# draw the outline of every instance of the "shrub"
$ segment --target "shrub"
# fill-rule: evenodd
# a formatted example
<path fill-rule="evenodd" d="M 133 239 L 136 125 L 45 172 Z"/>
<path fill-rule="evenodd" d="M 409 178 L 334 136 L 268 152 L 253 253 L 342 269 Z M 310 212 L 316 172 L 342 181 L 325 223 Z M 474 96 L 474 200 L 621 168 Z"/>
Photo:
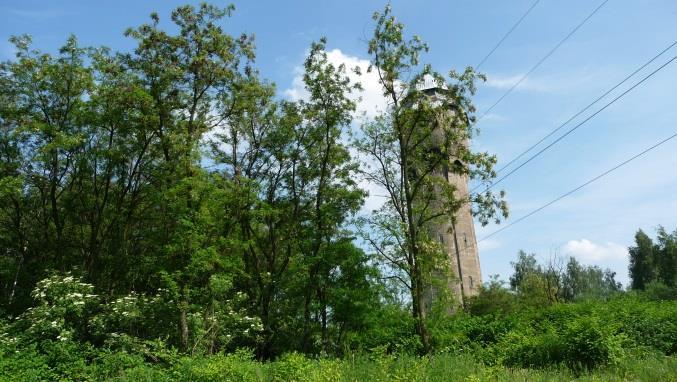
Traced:
<path fill-rule="evenodd" d="M 647 299 L 655 301 L 665 300 L 669 301 L 673 301 L 677 300 L 677 287 L 672 287 L 668 286 L 661 282 L 657 281 L 653 281 L 646 285 L 645 289 L 643 294 Z"/>
<path fill-rule="evenodd" d="M 274 380 L 282 381 L 297 382 L 308 380 L 308 376 L 312 368 L 311 361 L 304 356 L 298 353 L 288 353 L 279 358 L 271 367 Z"/>
<path fill-rule="evenodd" d="M 549 328 L 546 332 L 537 333 L 532 330 L 515 330 L 510 332 L 489 352 L 498 363 L 513 367 L 537 367 L 541 368 L 561 364 L 565 359 L 565 347 L 563 341 L 556 333 L 553 328 Z"/>
<path fill-rule="evenodd" d="M 58 376 L 50 368 L 47 363 L 46 356 L 39 352 L 34 345 L 22 348 L 21 351 L 14 348 L 0 345 L 0 380 L 19 382 L 26 381 L 28 382 L 37 381 L 58 380 Z"/>
<path fill-rule="evenodd" d="M 565 347 L 565 363 L 572 368 L 577 369 L 581 368 L 590 369 L 600 366 L 618 362 L 623 357 L 623 345 L 625 338 L 614 333 L 610 325 L 603 325 L 594 317 L 582 317 L 575 320 L 567 326 L 563 334 L 563 343 Z"/>
<path fill-rule="evenodd" d="M 139 354 L 135 354 L 124 351 L 102 351 L 98 356 L 92 366 L 90 372 L 94 380 L 103 381 L 157 381 L 166 380 L 162 371 L 155 368 L 150 364 L 146 363 L 144 357 Z"/>
<path fill-rule="evenodd" d="M 240 351 L 226 355 L 215 355 L 207 357 L 187 357 L 182 359 L 172 370 L 171 374 L 174 379 L 180 381 L 210 382 L 223 381 L 242 382 L 259 381 L 263 380 L 264 372 L 261 365 L 254 360 L 251 352 L 242 350 Z"/>
<path fill-rule="evenodd" d="M 479 295 L 468 298 L 466 307 L 469 312 L 474 315 L 499 314 L 508 314 L 514 312 L 518 309 L 518 296 L 513 292 L 505 288 L 502 281 L 498 281 L 498 275 L 490 276 L 490 281 L 481 287 Z"/>
<path fill-rule="evenodd" d="M 388 353 L 418 354 L 422 347 L 419 338 L 415 332 L 415 324 L 410 312 L 393 305 L 388 305 L 380 308 L 371 320 L 369 327 L 360 332 L 355 332 L 347 333 L 348 338 L 341 341 L 346 348 L 342 349 L 346 354 L 357 352 L 370 351 L 375 348 L 384 347 Z"/>
<path fill-rule="evenodd" d="M 22 342 L 36 342 L 56 340 L 61 341 L 81 340 L 87 336 L 87 321 L 99 304 L 99 297 L 93 293 L 94 287 L 67 273 L 63 275 L 55 275 L 39 281 L 31 294 L 36 302 L 35 306 L 28 309 L 18 317 L 13 326 L 12 330 L 18 334 Z"/>
<path fill-rule="evenodd" d="M 668 355 L 677 354 L 677 303 L 670 301 L 642 301 L 637 297 L 620 299 L 605 307 L 605 316 L 607 320 L 619 321 L 619 331 L 625 334 L 637 344 L 656 350 Z"/>

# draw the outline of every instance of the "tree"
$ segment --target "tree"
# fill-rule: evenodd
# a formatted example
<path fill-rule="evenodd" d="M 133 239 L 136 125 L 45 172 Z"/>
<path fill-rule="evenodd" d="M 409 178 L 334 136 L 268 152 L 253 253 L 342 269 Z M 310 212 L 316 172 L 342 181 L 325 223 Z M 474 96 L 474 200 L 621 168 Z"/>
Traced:
<path fill-rule="evenodd" d="M 242 85 L 249 88 L 250 97 L 232 100 L 232 113 L 227 119 L 227 127 L 213 146 L 216 161 L 226 166 L 224 173 L 236 195 L 233 206 L 245 269 L 241 281 L 252 294 L 252 305 L 263 321 L 264 337 L 257 354 L 263 358 L 273 357 L 283 340 L 299 343 L 300 348 L 309 352 L 313 346 L 312 337 L 319 326 L 322 350 L 329 349 L 330 302 L 332 273 L 353 252 L 340 245 L 350 234 L 343 228 L 347 218 L 356 212 L 362 202 L 363 194 L 355 182 L 356 165 L 352 161 L 346 147 L 341 141 L 345 128 L 350 124 L 355 106 L 349 95 L 355 85 L 350 83 L 343 66 L 336 67 L 327 61 L 324 41 L 313 44 L 305 64 L 304 82 L 309 98 L 296 102 L 274 102 L 272 86 L 258 85 L 254 76 Z M 282 325 L 296 329 L 297 321 L 288 324 L 285 320 L 301 316 L 300 332 L 281 330 Z"/>
<path fill-rule="evenodd" d="M 636 246 L 629 248 L 630 261 L 629 266 L 629 270 L 631 281 L 631 289 L 644 289 L 647 284 L 655 278 L 654 249 L 653 240 L 640 229 L 635 235 L 635 240 Z"/>
<path fill-rule="evenodd" d="M 370 70 L 376 72 L 389 108 L 374 120 L 364 124 L 355 147 L 372 162 L 373 166 L 364 170 L 365 179 L 383 188 L 386 194 L 385 205 L 365 222 L 370 226 L 362 232 L 364 237 L 393 269 L 393 275 L 403 282 L 411 298 L 412 315 L 416 323 L 416 330 L 425 350 L 430 350 L 430 340 L 425 321 L 426 312 L 424 297 L 426 285 L 433 281 L 428 275 L 449 273 L 447 261 L 438 243 L 430 239 L 431 223 L 450 218 L 466 203 L 472 203 L 481 222 L 507 214 L 507 206 L 501 198 L 489 192 L 477 195 L 459 195 L 451 184 L 441 175 L 446 171 L 486 180 L 496 176 L 492 168 L 496 158 L 486 153 L 475 153 L 464 144 L 472 135 L 475 109 L 470 99 L 475 90 L 475 80 L 484 78 L 469 67 L 462 73 L 450 72 L 450 84 L 427 65 L 420 67 L 419 55 L 427 50 L 427 46 L 416 36 L 409 40 L 405 39 L 402 24 L 396 21 L 389 4 L 383 12 L 374 14 L 375 27 L 368 51 L 371 56 Z M 440 86 L 440 102 L 435 102 L 416 87 L 426 76 L 432 76 Z M 454 159 L 464 164 L 457 166 Z"/>
<path fill-rule="evenodd" d="M 519 251 L 517 261 L 511 263 L 515 272 L 510 277 L 511 288 L 519 293 L 522 298 L 529 303 L 537 305 L 569 301 L 587 297 L 598 298 L 604 298 L 621 290 L 621 284 L 615 281 L 615 273 L 608 269 L 602 269 L 596 266 L 581 265 L 573 256 L 565 259 L 553 255 L 544 265 L 539 264 L 534 254 L 527 254 L 523 251 Z"/>
<path fill-rule="evenodd" d="M 129 59 L 130 68 L 138 72 L 151 98 L 154 132 L 158 139 L 161 160 L 156 170 L 160 178 L 154 185 L 160 230 L 156 245 L 163 258 L 163 269 L 176 287 L 181 346 L 185 351 L 189 345 L 189 331 L 188 314 L 191 303 L 191 287 L 204 286 L 209 279 L 209 274 L 220 267 L 219 255 L 225 252 L 214 235 L 218 230 L 206 209 L 212 189 L 199 165 L 199 145 L 205 133 L 216 127 L 222 113 L 215 109 L 219 101 L 248 70 L 248 63 L 254 59 L 252 37 L 245 35 L 235 38 L 223 32 L 216 22 L 231 13 L 233 6 L 223 9 L 203 3 L 197 10 L 192 6 L 177 7 L 170 17 L 179 29 L 178 34 L 172 36 L 158 29 L 159 18 L 156 14 L 150 15 L 154 24 L 128 30 L 126 34 L 139 41 L 134 56 Z"/>
<path fill-rule="evenodd" d="M 307 131 L 303 134 L 308 138 L 302 141 L 303 151 L 307 157 L 306 161 L 299 170 L 307 173 L 307 182 L 312 194 L 312 207 L 308 232 L 304 235 L 310 239 L 307 246 L 303 251 L 306 255 L 304 261 L 307 272 L 304 306 L 304 349 L 308 351 L 309 343 L 310 307 L 313 290 L 318 300 L 321 325 L 321 339 L 323 351 L 327 353 L 329 344 L 328 323 L 329 298 L 332 270 L 344 261 L 345 252 L 337 249 L 346 248 L 335 244 L 345 240 L 347 233 L 340 231 L 347 217 L 357 212 L 362 203 L 364 192 L 356 187 L 355 176 L 357 166 L 352 160 L 347 148 L 341 141 L 343 134 L 352 121 L 352 114 L 355 110 L 355 103 L 349 97 L 352 89 L 359 89 L 359 84 L 351 84 L 343 64 L 337 67 L 328 62 L 325 47 L 326 41 L 322 38 L 319 43 L 312 43 L 310 53 L 305 63 L 304 85 L 309 94 L 309 101 L 301 103 Z"/>
<path fill-rule="evenodd" d="M 663 227 L 659 225 L 657 232 L 657 246 L 654 250 L 654 263 L 657 269 L 657 278 L 668 287 L 673 287 L 677 286 L 677 230 L 670 233 Z"/>
<path fill-rule="evenodd" d="M 79 47 L 75 38 L 71 36 L 56 57 L 30 49 L 31 39 L 27 35 L 10 38 L 17 50 L 17 61 L 4 63 L 0 67 L 4 97 L 0 117 L 3 131 L 1 136 L 3 160 L 0 191 L 2 210 L 3 228 L 0 237 L 12 238 L 3 249 L 14 259 L 15 269 L 9 301 L 13 303 L 18 282 L 26 295 L 32 284 L 44 275 L 44 269 L 48 267 L 67 269 L 79 263 L 78 233 L 71 221 L 68 207 L 70 196 L 69 188 L 75 186 L 81 178 L 79 171 L 86 134 L 83 121 L 87 119 L 87 107 L 83 98 L 91 92 L 93 85 L 92 71 L 84 66 L 85 49 Z"/>
<path fill-rule="evenodd" d="M 566 265 L 566 270 L 562 277 L 562 297 L 567 301 L 572 301 L 581 298 L 589 297 L 596 298 L 603 298 L 621 290 L 622 288 L 621 284 L 615 281 L 615 273 L 608 269 L 604 270 L 596 266 L 586 266 L 579 263 L 574 257 L 570 257 Z"/>
<path fill-rule="evenodd" d="M 135 292 L 154 293 L 160 288 L 172 289 L 177 331 L 167 328 L 164 336 L 187 351 L 197 339 L 190 332 L 203 324 L 209 327 L 217 308 L 236 291 L 222 286 L 240 264 L 230 253 L 228 238 L 224 237 L 232 221 L 226 202 L 231 196 L 219 177 L 202 169 L 200 144 L 205 134 L 216 127 L 229 110 L 220 108 L 220 100 L 245 97 L 234 91 L 248 74 L 253 56 L 252 38 L 245 35 L 236 38 L 224 33 L 216 23 L 232 11 L 204 4 L 197 9 L 190 6 L 178 7 L 171 16 L 179 31 L 174 36 L 159 29 L 159 16 L 152 14 L 152 23 L 126 32 L 138 41 L 136 51 L 115 55 L 105 48 L 82 48 L 72 36 L 55 57 L 32 49 L 28 36 L 13 37 L 18 59 L 0 66 L 3 101 L 0 110 L 0 149 L 4 160 L 0 169 L 0 244 L 10 272 L 2 272 L 4 301 L 13 305 L 12 311 L 20 312 L 30 302 L 26 297 L 35 282 L 53 271 L 71 270 L 109 297 Z"/>
<path fill-rule="evenodd" d="M 534 254 L 528 254 L 521 250 L 518 253 L 518 258 L 516 262 L 510 262 L 515 272 L 509 277 L 510 285 L 511 289 L 516 290 L 521 285 L 523 280 L 530 274 L 535 273 L 540 273 L 541 271 L 540 266 L 539 266 Z"/>

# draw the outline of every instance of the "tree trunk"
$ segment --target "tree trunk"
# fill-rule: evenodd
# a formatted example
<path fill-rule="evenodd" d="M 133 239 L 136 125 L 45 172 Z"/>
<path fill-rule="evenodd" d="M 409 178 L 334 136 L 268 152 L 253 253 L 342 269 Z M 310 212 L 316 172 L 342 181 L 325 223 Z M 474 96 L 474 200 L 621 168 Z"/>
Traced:
<path fill-rule="evenodd" d="M 310 323 L 311 319 L 310 315 L 311 293 L 311 289 L 307 288 L 304 298 L 304 312 L 303 335 L 302 342 L 301 346 L 304 353 L 310 353 Z"/>
<path fill-rule="evenodd" d="M 413 270 L 414 272 L 412 283 L 412 301 L 413 317 L 415 321 L 417 335 L 418 335 L 421 341 L 423 353 L 427 353 L 431 350 L 430 337 L 425 320 L 426 318 L 426 314 L 424 304 L 422 279 L 418 265 L 415 265 Z"/>
<path fill-rule="evenodd" d="M 328 314 L 327 309 L 327 304 L 326 297 L 324 289 L 321 288 L 319 291 L 319 294 L 321 306 L 321 313 L 322 335 L 322 344 L 324 353 L 328 354 L 329 349 L 328 322 L 327 318 Z"/>
<path fill-rule="evenodd" d="M 189 339 L 189 331 L 187 319 L 187 311 L 188 303 L 184 298 L 179 304 L 179 309 L 180 311 L 179 316 L 180 338 L 181 344 L 181 348 L 184 352 L 188 351 Z"/>

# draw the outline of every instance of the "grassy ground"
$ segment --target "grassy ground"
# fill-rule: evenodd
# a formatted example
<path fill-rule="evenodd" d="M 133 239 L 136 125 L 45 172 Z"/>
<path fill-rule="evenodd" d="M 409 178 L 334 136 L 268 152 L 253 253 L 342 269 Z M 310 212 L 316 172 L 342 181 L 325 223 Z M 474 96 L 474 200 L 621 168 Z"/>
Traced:
<path fill-rule="evenodd" d="M 643 359 L 631 359 L 613 366 L 608 366 L 591 372 L 575 373 L 566 368 L 545 370 L 529 369 L 509 369 L 504 367 L 483 365 L 466 356 L 441 355 L 420 358 L 411 356 L 395 357 L 354 357 L 342 360 L 310 360 L 298 355 L 289 355 L 273 363 L 261 363 L 233 356 L 217 356 L 206 358 L 186 358 L 169 369 L 150 369 L 144 366 L 128 369 L 115 376 L 109 375 L 104 378 L 122 381 L 325 381 L 500 381 L 657 381 L 673 382 L 677 380 L 677 357 L 655 356 Z"/>

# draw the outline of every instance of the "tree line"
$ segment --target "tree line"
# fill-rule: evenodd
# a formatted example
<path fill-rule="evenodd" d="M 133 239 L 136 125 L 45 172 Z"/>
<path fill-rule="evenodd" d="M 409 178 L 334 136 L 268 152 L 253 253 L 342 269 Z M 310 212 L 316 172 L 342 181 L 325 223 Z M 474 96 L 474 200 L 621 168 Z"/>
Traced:
<path fill-rule="evenodd" d="M 462 143 L 472 135 L 474 81 L 483 77 L 470 69 L 444 77 L 419 61 L 427 46 L 417 37 L 407 38 L 389 6 L 374 15 L 374 32 L 367 51 L 390 107 L 361 127 L 357 139 L 345 139 L 354 123 L 360 84 L 349 79 L 347 67 L 328 62 L 323 38 L 312 44 L 304 63 L 303 81 L 308 96 L 295 102 L 277 97 L 275 85 L 263 78 L 255 66 L 254 36 L 226 34 L 221 25 L 235 9 L 206 5 L 178 7 L 170 14 L 176 33 L 161 29 L 159 15 L 152 13 L 150 22 L 124 32 L 137 43 L 131 52 L 116 52 L 104 47 L 82 47 L 72 35 L 55 55 L 33 49 L 29 35 L 11 37 L 17 57 L 0 65 L 0 262 L 0 310 L 12 317 L 26 317 L 37 299 L 50 306 L 64 299 L 86 307 L 90 295 L 111 306 L 130 304 L 145 317 L 116 330 L 144 339 L 160 338 L 185 352 L 211 353 L 245 346 L 254 348 L 261 359 L 287 351 L 334 352 L 367 326 L 373 325 L 384 302 L 405 294 L 421 341 L 431 347 L 421 298 L 431 270 L 445 267 L 436 260 L 442 253 L 426 226 L 452 215 L 466 202 L 484 222 L 508 214 L 502 194 L 458 195 L 438 174 L 453 172 L 488 181 L 494 176 L 492 154 L 474 152 Z M 354 220 L 367 194 L 358 185 L 363 178 L 381 185 L 388 193 L 384 206 L 366 219 Z M 433 76 L 445 93 L 444 103 L 434 103 L 415 86 L 426 76 Z M 372 242 L 378 255 L 367 254 L 355 244 L 356 234 Z M 350 152 L 362 153 L 379 166 L 369 168 Z M 53 300 L 44 296 L 57 284 L 63 293 Z M 107 339 L 89 330 L 86 340 L 102 343 Z M 462 159 L 463 166 L 453 165 L 451 157 Z"/>
<path fill-rule="evenodd" d="M 495 155 L 471 150 L 465 143 L 476 134 L 472 97 L 483 76 L 470 68 L 443 76 L 422 61 L 428 48 L 418 36 L 408 37 L 388 6 L 373 15 L 373 32 L 367 51 L 389 107 L 357 127 L 356 105 L 362 86 L 349 78 L 361 71 L 328 61 L 325 38 L 312 43 L 302 69 L 306 98 L 295 101 L 278 98 L 275 86 L 256 69 L 254 36 L 225 34 L 221 26 L 235 10 L 204 4 L 178 7 L 170 14 L 176 33 L 161 29 L 159 15 L 151 14 L 150 22 L 124 32 L 137 46 L 129 52 L 116 52 L 104 47 L 82 47 L 72 36 L 55 55 L 33 49 L 29 35 L 12 37 L 17 57 L 0 65 L 0 311 L 9 321 L 0 320 L 0 349 L 19 349 L 31 354 L 87 354 L 89 347 L 140 354 L 158 364 L 174 349 L 190 355 L 207 355 L 249 348 L 262 360 L 295 351 L 316 355 L 376 349 L 428 352 L 440 348 L 449 332 L 438 329 L 455 297 L 441 293 L 432 310 L 425 308 L 425 292 L 433 284 L 446 285 L 453 276 L 448 257 L 433 230 L 469 204 L 481 224 L 506 218 L 508 209 L 503 192 L 460 195 L 447 179 L 451 174 L 489 183 L 495 176 Z M 470 314 L 488 315 L 587 299 L 609 299 L 621 289 L 612 272 L 564 258 L 539 265 L 533 254 L 519 253 L 508 288 L 495 278 L 465 307 Z M 637 246 L 630 249 L 633 289 L 644 289 L 655 280 L 674 288 L 676 236 L 660 229 L 657 243 L 638 233 Z M 365 180 L 384 190 L 384 205 L 366 215 L 358 214 L 368 193 L 359 186 Z M 424 78 L 438 83 L 435 100 L 417 86 Z"/>

